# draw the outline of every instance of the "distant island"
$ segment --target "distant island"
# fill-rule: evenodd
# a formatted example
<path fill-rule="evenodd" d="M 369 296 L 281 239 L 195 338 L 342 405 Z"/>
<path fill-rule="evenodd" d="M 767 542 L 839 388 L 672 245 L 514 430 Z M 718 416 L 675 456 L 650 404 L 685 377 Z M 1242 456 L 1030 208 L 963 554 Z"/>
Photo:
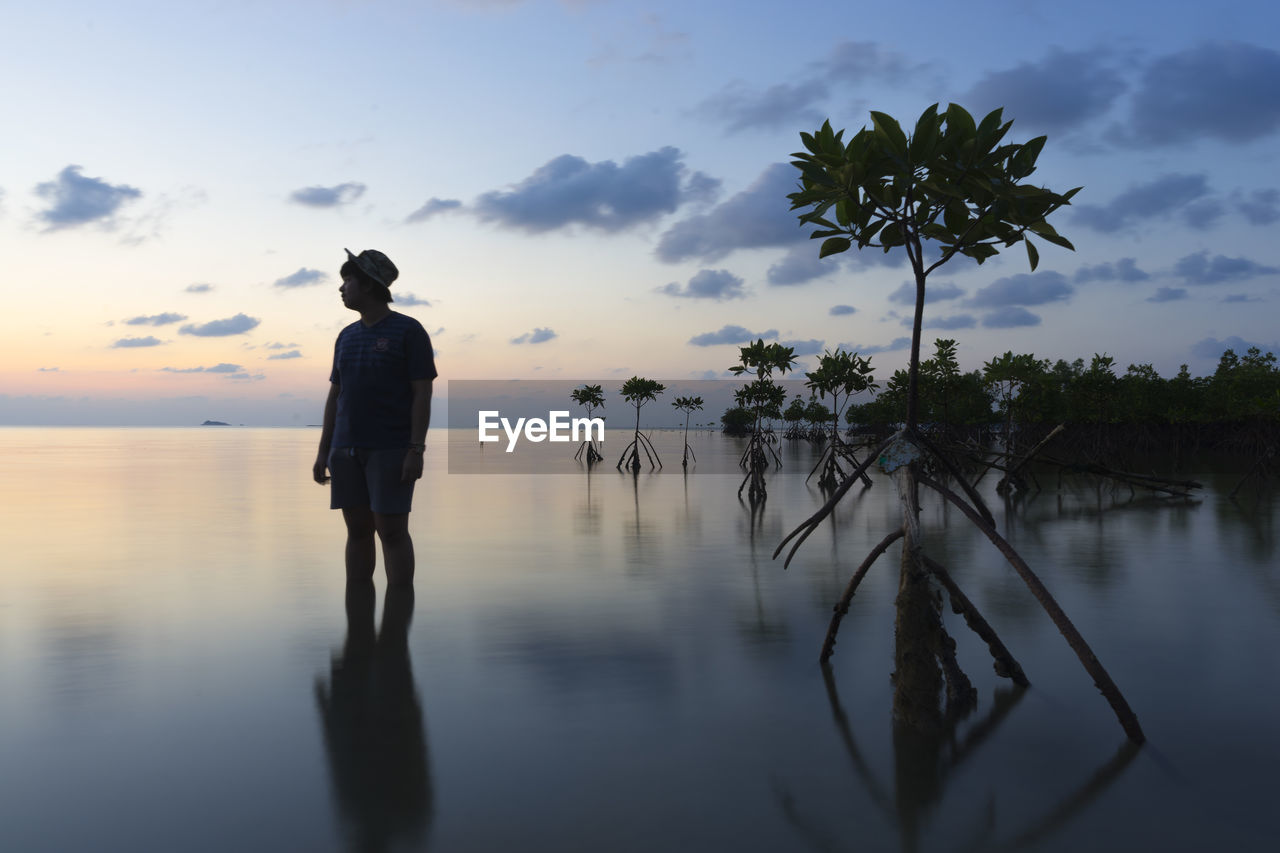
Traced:
<path fill-rule="evenodd" d="M 229 426 L 229 424 L 224 422 L 212 420 L 205 420 L 200 426 Z"/>

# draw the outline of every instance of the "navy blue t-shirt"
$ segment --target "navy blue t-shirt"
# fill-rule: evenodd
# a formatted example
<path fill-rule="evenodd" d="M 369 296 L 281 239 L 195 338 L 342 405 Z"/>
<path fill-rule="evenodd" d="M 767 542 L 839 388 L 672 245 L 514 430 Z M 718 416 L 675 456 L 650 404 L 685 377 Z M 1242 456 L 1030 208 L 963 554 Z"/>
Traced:
<path fill-rule="evenodd" d="M 406 447 L 410 440 L 412 389 L 412 380 L 433 379 L 437 376 L 429 335 L 417 320 L 395 311 L 373 325 L 367 327 L 359 320 L 344 328 L 337 337 L 330 381 L 340 386 L 332 446 L 374 449 L 394 449 Z"/>

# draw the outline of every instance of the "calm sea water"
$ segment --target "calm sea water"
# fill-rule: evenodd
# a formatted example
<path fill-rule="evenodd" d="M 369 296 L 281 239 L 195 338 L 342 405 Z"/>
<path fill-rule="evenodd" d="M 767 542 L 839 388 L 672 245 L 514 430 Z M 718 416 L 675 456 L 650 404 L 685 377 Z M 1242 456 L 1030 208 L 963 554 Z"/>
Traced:
<path fill-rule="evenodd" d="M 897 570 L 893 552 L 869 573 L 842 628 L 829 682 L 816 663 L 831 606 L 864 553 L 897 523 L 897 501 L 887 479 L 849 498 L 785 572 L 771 551 L 822 499 L 804 480 L 812 450 L 791 446 L 756 522 L 735 497 L 736 478 L 680 474 L 676 438 L 655 436 L 668 468 L 632 479 L 610 467 L 566 477 L 448 475 L 441 432 L 434 433 L 411 524 L 419 558 L 415 600 L 376 599 L 345 598 L 341 522 L 309 475 L 317 433 L 308 429 L 0 429 L 0 851 L 436 850 L 441 851 L 1273 849 L 1280 773 L 1280 568 L 1276 502 L 1224 499 L 1236 477 L 1198 472 L 1208 486 L 1195 502 L 1165 502 L 1081 484 L 995 510 L 1002 528 L 1045 581 L 1128 697 L 1151 741 L 1136 754 L 1060 635 L 998 553 L 955 512 L 927 503 L 928 551 L 947 565 L 1023 665 L 1034 686 L 1018 695 L 993 674 L 984 646 L 946 611 L 981 704 L 948 741 L 926 745 L 895 737 L 891 720 L 892 608 Z M 693 440 L 701 461 L 741 452 L 736 441 L 705 432 Z"/>

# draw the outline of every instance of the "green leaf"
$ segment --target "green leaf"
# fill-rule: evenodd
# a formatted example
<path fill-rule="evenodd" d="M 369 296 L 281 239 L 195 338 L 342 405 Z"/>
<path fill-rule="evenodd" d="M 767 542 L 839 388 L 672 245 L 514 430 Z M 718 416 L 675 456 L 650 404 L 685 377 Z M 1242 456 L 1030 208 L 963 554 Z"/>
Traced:
<path fill-rule="evenodd" d="M 836 218 L 840 226 L 847 228 L 851 225 L 851 218 L 849 208 L 850 203 L 848 199 L 842 199 L 836 203 Z"/>
<path fill-rule="evenodd" d="M 880 232 L 880 239 L 882 246 L 888 248 L 905 244 L 901 225 L 897 222 L 889 222 Z"/>
<path fill-rule="evenodd" d="M 1073 245 L 1069 240 L 1054 232 L 1050 233 L 1046 231 L 1038 229 L 1034 224 L 1030 229 L 1048 242 L 1067 249 L 1073 251 L 1075 250 Z"/>
<path fill-rule="evenodd" d="M 949 241 L 954 238 L 952 232 L 947 228 L 942 225 L 935 222 L 926 224 L 922 227 L 920 232 L 922 237 L 942 241 Z"/>
<path fill-rule="evenodd" d="M 851 248 L 852 244 L 849 239 L 841 237 L 833 237 L 825 241 L 820 249 L 819 258 L 824 258 L 830 255 L 841 253 L 846 251 Z"/>
<path fill-rule="evenodd" d="M 1038 265 L 1039 259 L 1039 255 L 1038 251 L 1029 239 L 1024 238 L 1024 240 L 1030 264 L 1030 268 L 1034 272 Z"/>
<path fill-rule="evenodd" d="M 874 126 L 878 134 L 889 144 L 891 152 L 901 157 L 905 157 L 908 148 L 907 139 L 898 122 L 887 114 L 871 110 Z"/>
<path fill-rule="evenodd" d="M 947 136 L 957 143 L 967 140 L 972 140 L 976 132 L 975 124 L 971 115 L 962 107 L 953 103 L 948 105 L 946 114 L 947 128 Z"/>

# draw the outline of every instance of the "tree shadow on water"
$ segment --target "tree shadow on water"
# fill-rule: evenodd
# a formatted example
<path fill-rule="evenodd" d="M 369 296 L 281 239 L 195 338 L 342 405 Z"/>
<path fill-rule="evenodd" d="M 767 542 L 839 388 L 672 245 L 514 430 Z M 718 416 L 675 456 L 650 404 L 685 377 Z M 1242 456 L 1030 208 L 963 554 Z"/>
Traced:
<path fill-rule="evenodd" d="M 391 586 L 386 592 L 381 629 L 375 630 L 375 589 L 372 582 L 349 583 L 346 592 L 347 631 L 341 653 L 333 658 L 328 680 L 318 676 L 315 688 L 333 789 L 348 849 L 363 853 L 424 846 L 434 815 L 434 796 L 422 710 L 414 684 L 407 639 L 414 605 L 413 586 Z"/>

